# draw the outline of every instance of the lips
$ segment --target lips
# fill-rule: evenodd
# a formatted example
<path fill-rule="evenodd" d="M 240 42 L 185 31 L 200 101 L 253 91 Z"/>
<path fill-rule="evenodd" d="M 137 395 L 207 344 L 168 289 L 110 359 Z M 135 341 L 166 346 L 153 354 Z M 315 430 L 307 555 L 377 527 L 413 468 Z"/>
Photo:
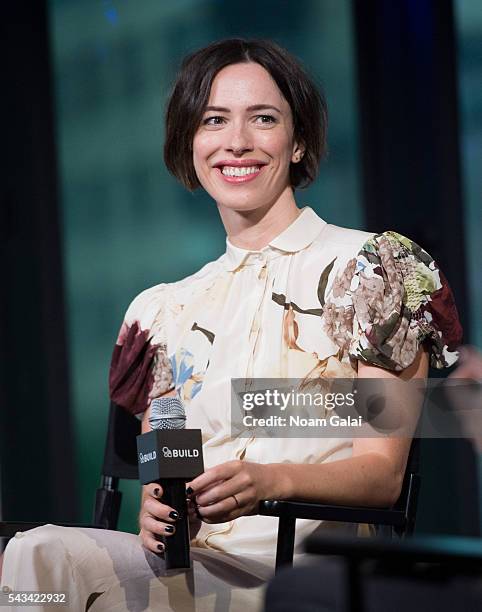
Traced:
<path fill-rule="evenodd" d="M 215 163 L 213 167 L 222 169 L 225 166 L 236 167 L 243 167 L 262 166 L 267 165 L 267 162 L 261 160 L 253 159 L 248 159 L 236 160 L 222 160 Z"/>

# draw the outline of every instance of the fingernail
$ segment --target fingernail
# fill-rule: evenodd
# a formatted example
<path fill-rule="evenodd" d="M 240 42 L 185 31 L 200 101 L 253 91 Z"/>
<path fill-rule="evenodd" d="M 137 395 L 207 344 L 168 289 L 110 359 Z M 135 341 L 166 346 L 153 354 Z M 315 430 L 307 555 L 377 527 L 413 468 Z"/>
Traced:
<path fill-rule="evenodd" d="M 178 512 L 174 511 L 172 511 L 169 513 L 169 517 L 174 520 L 178 520 L 179 516 Z"/>
<path fill-rule="evenodd" d="M 157 497 L 159 497 L 160 493 L 160 488 L 155 488 L 153 492 L 153 494 Z"/>
<path fill-rule="evenodd" d="M 192 487 L 191 488 L 190 486 L 186 488 L 186 494 L 188 495 L 192 495 L 194 491 Z"/>
<path fill-rule="evenodd" d="M 199 511 L 199 506 L 195 506 L 195 513 L 197 517 L 201 520 L 203 520 L 203 518 Z"/>
<path fill-rule="evenodd" d="M 161 543 L 157 545 L 157 549 L 161 552 L 164 552 L 165 548 L 164 544 Z"/>
<path fill-rule="evenodd" d="M 174 531 L 174 527 L 171 525 L 167 525 L 165 528 L 165 532 L 169 533 L 173 533 Z"/>

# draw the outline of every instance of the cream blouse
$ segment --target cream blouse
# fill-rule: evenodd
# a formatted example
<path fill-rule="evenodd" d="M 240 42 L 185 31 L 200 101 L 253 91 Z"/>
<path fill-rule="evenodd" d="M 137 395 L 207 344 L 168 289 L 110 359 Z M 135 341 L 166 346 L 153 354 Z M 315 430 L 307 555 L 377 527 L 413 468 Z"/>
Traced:
<path fill-rule="evenodd" d="M 320 463 L 345 458 L 352 455 L 352 440 L 347 438 L 231 438 L 231 378 L 252 378 L 356 377 L 357 360 L 393 370 L 402 370 L 414 360 L 420 342 L 430 340 L 432 366 L 445 367 L 456 361 L 455 349 L 462 335 L 450 289 L 432 258 L 416 244 L 392 231 L 378 235 L 329 225 L 307 206 L 290 226 L 260 251 L 243 250 L 227 242 L 226 253 L 194 274 L 178 282 L 157 285 L 136 297 L 128 309 L 114 351 L 110 374 L 111 399 L 134 414 L 142 415 L 152 399 L 175 387 L 186 408 L 186 427 L 202 429 L 205 468 L 234 459 L 260 462 Z M 270 517 L 246 516 L 229 523 L 202 526 L 195 544 L 234 553 L 275 554 L 277 521 Z M 318 527 L 317 521 L 297 521 L 297 541 Z"/>

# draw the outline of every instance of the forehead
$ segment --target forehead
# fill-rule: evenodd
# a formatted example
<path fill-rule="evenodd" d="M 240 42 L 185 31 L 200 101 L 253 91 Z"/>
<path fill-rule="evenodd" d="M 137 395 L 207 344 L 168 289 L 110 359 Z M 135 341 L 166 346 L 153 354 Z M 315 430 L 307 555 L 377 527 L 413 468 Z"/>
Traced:
<path fill-rule="evenodd" d="M 273 78 L 265 68 L 254 62 L 249 62 L 229 65 L 221 70 L 216 76 L 212 83 L 208 105 L 235 107 L 241 107 L 259 104 L 271 104 L 283 110 L 289 110 L 289 106 Z"/>

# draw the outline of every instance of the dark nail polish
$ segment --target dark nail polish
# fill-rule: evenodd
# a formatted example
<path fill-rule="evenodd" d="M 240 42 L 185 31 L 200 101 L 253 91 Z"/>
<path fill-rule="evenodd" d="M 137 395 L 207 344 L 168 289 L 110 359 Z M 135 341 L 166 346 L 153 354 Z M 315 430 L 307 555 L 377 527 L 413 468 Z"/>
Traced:
<path fill-rule="evenodd" d="M 203 518 L 200 513 L 199 510 L 199 506 L 195 506 L 195 513 L 197 517 L 201 520 L 203 519 Z"/>
<path fill-rule="evenodd" d="M 158 543 L 157 548 L 160 552 L 164 552 L 165 548 L 163 544 L 159 544 Z"/>
<path fill-rule="evenodd" d="M 157 497 L 159 497 L 160 491 L 160 489 L 159 488 L 155 488 L 153 492 L 153 494 Z"/>
<path fill-rule="evenodd" d="M 179 516 L 178 512 L 174 511 L 172 511 L 169 513 L 169 517 L 174 520 L 178 520 L 179 518 Z"/>
<path fill-rule="evenodd" d="M 165 532 L 169 533 L 173 533 L 174 531 L 174 527 L 171 525 L 167 525 L 165 528 Z"/>
<path fill-rule="evenodd" d="M 186 490 L 186 494 L 188 495 L 192 495 L 194 491 L 192 488 L 193 487 L 187 487 Z"/>

